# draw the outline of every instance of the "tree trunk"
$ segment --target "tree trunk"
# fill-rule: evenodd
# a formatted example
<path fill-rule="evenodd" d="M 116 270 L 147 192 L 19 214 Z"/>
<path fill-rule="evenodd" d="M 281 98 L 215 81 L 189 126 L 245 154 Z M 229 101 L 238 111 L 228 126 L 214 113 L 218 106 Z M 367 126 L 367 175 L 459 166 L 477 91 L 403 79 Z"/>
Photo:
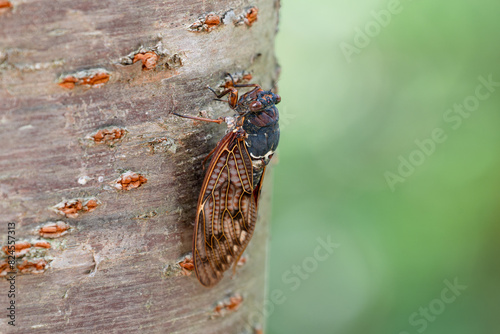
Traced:
<path fill-rule="evenodd" d="M 278 18 L 279 2 L 274 0 L 232 1 L 179 0 L 175 1 L 123 1 L 12 0 L 0 2 L 0 233 L 3 246 L 16 241 L 15 263 L 8 264 L 8 246 L 2 254 L 1 275 L 13 280 L 0 280 L 0 332 L 39 333 L 125 333 L 139 331 L 149 333 L 245 333 L 264 326 L 263 310 L 269 214 L 269 172 L 262 193 L 256 232 L 234 277 L 228 272 L 218 285 L 210 289 L 202 287 L 183 260 L 191 250 L 196 204 L 203 177 L 202 161 L 225 133 L 226 127 L 178 118 L 170 112 L 214 118 L 233 114 L 226 104 L 214 100 L 206 85 L 219 89 L 225 83 L 224 72 L 230 72 L 240 81 L 251 79 L 265 88 L 274 87 L 278 73 L 273 46 Z M 15 311 L 7 310 L 14 301 Z"/>

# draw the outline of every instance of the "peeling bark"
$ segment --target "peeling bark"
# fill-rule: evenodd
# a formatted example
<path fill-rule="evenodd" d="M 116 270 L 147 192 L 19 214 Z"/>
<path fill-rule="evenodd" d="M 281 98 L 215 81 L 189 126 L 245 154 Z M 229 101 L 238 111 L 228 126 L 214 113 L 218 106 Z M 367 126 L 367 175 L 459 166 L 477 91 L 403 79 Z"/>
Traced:
<path fill-rule="evenodd" d="M 4 4 L 0 12 L 0 245 L 8 245 L 8 233 L 14 225 L 18 256 L 15 265 L 17 272 L 15 282 L 16 328 L 11 327 L 5 311 L 12 299 L 6 297 L 11 283 L 0 278 L 0 332 L 45 333 L 124 333 L 138 330 L 149 333 L 245 333 L 264 326 L 262 311 L 265 294 L 265 269 L 269 218 L 270 172 L 261 197 L 259 219 L 255 234 L 233 279 L 230 272 L 215 288 L 207 289 L 198 284 L 186 255 L 190 252 L 197 199 L 203 176 L 202 161 L 224 134 L 225 127 L 172 117 L 169 112 L 215 117 L 231 115 L 227 105 L 214 100 L 206 86 L 223 88 L 225 71 L 248 78 L 266 88 L 275 87 L 278 73 L 273 46 L 280 2 L 271 0 L 232 1 L 123 1 L 13 0 Z M 7 253 L 1 252 L 0 275 L 8 276 Z M 193 30 L 193 23 L 201 18 L 200 29 Z"/>

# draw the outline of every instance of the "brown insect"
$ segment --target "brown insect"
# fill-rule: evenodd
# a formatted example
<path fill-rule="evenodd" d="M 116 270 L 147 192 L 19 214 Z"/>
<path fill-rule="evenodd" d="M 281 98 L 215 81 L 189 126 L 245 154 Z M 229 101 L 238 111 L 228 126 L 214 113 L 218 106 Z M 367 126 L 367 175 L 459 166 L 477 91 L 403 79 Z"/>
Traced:
<path fill-rule="evenodd" d="M 196 275 L 201 284 L 208 287 L 213 286 L 221 280 L 225 271 L 233 264 L 235 269 L 238 261 L 252 237 L 256 222 L 259 198 L 265 169 L 276 149 L 279 141 L 279 114 L 275 105 L 282 99 L 270 91 L 264 91 L 258 84 L 235 84 L 232 79 L 232 85 L 219 94 L 209 88 L 217 96 L 216 100 L 227 102 L 237 113 L 234 117 L 222 117 L 216 120 L 184 115 L 174 114 L 181 117 L 221 124 L 223 122 L 228 123 L 228 131 L 205 160 L 212 156 L 211 160 L 205 175 L 198 201 L 192 251 Z M 238 98 L 238 87 L 253 87 L 253 89 Z M 228 94 L 228 101 L 219 99 Z"/>

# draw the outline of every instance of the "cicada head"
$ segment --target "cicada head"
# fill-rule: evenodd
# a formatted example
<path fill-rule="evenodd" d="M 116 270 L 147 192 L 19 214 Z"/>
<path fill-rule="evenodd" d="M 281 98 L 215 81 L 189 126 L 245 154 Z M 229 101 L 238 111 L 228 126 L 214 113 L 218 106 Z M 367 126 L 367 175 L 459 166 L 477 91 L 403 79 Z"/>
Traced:
<path fill-rule="evenodd" d="M 248 109 L 253 112 L 256 112 L 261 111 L 269 107 L 273 106 L 281 101 L 281 97 L 279 95 L 275 94 L 270 91 L 260 91 L 254 99 L 250 101 L 245 101 L 248 105 Z"/>
<path fill-rule="evenodd" d="M 241 96 L 239 99 L 236 109 L 240 114 L 244 114 L 248 112 L 258 112 L 262 111 L 279 103 L 281 100 L 280 96 L 269 91 L 265 91 L 258 87 L 257 88 Z"/>

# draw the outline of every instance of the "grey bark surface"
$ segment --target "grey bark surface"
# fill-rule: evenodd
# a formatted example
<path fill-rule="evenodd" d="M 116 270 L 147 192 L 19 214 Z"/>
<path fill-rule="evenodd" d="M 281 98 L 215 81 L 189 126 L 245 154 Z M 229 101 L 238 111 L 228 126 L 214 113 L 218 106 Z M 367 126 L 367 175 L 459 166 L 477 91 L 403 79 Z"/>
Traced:
<path fill-rule="evenodd" d="M 16 260 L 25 273 L 18 272 L 15 281 L 16 327 L 9 326 L 7 315 L 9 282 L 0 278 L 0 333 L 124 333 L 140 331 L 146 333 L 245 333 L 265 324 L 262 312 L 265 296 L 270 190 L 270 172 L 266 177 L 256 230 L 247 250 L 247 263 L 238 268 L 234 278 L 229 271 L 216 287 L 208 289 L 201 286 L 193 274 L 185 277 L 176 262 L 191 250 L 196 203 L 203 178 L 202 161 L 226 131 L 225 125 L 206 124 L 171 116 L 169 112 L 214 117 L 233 115 L 226 104 L 215 101 L 206 86 L 216 87 L 223 82 L 224 72 L 250 71 L 254 82 L 268 89 L 275 85 L 278 73 L 274 50 L 279 2 L 271 0 L 239 1 L 206 1 L 192 0 L 158 1 L 119 1 L 11 0 L 11 7 L 0 12 L 0 242 L 7 244 L 8 223 L 15 223 L 15 241 L 31 244 L 30 252 Z M 212 11 L 224 20 L 211 31 L 192 32 L 187 28 L 200 17 Z M 237 311 L 213 317 L 216 303 L 233 294 L 240 294 L 244 299 Z M 138 188 L 118 190 L 116 181 L 127 170 L 141 175 L 148 180 Z M 64 235 L 53 238 L 40 235 L 40 228 L 60 220 L 72 227 Z M 141 61 L 133 62 L 134 54 L 154 51 L 158 57 L 156 67 L 146 70 Z M 258 7 L 258 20 L 251 26 L 233 23 L 252 6 Z M 114 140 L 95 141 L 101 129 L 119 129 L 124 135 Z M 46 261 L 45 268 L 21 266 L 29 262 Z M 67 209 L 71 203 L 81 202 L 80 211 Z M 34 246 L 41 241 L 49 242 L 50 248 Z M 109 80 L 97 81 L 95 73 L 103 74 Z M 56 207 L 60 202 L 67 210 L 65 215 Z"/>

